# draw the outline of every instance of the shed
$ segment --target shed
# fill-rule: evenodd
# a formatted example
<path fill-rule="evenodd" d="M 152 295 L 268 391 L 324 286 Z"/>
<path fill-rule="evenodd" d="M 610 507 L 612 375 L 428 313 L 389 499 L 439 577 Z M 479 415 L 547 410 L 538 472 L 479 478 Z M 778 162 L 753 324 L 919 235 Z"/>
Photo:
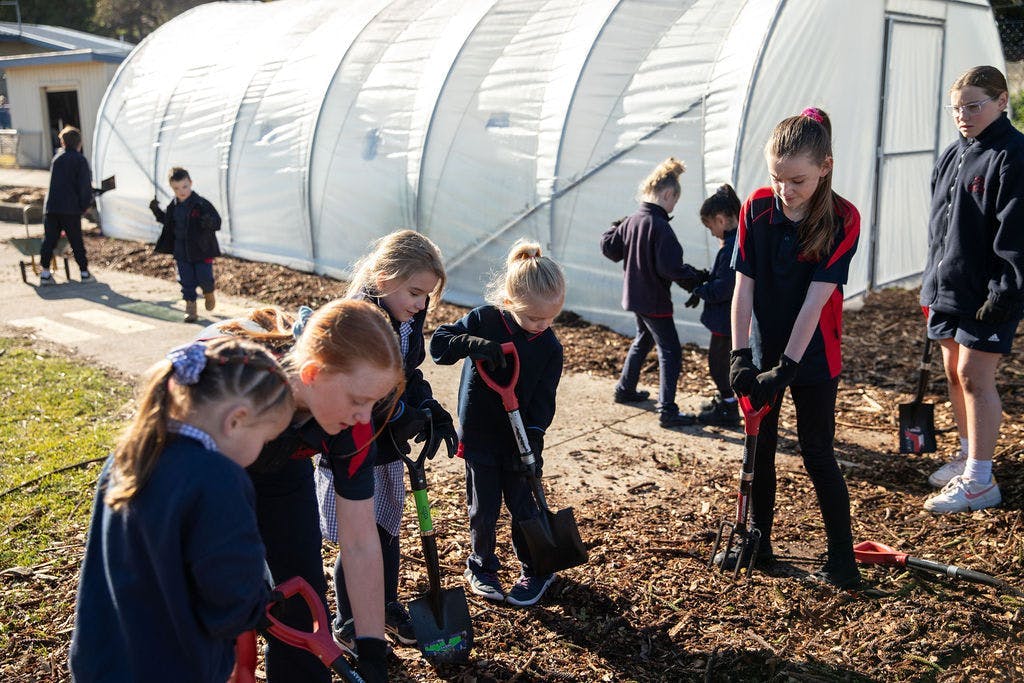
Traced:
<path fill-rule="evenodd" d="M 19 166 L 47 168 L 57 145 L 56 134 L 64 125 L 73 125 L 82 129 L 84 141 L 91 140 L 95 132 L 97 112 L 104 93 L 118 66 L 133 48 L 132 44 L 70 29 L 51 26 L 0 22 L 0 69 L 3 73 L 10 110 L 11 127 L 17 131 L 17 162 Z"/>
<path fill-rule="evenodd" d="M 631 333 L 633 319 L 620 310 L 621 268 L 601 258 L 597 239 L 612 220 L 634 210 L 637 185 L 655 164 L 672 154 L 688 164 L 673 224 L 691 264 L 709 265 L 718 247 L 696 216 L 701 201 L 721 183 L 731 182 L 743 197 L 767 181 L 762 148 L 774 123 L 813 104 L 828 110 L 835 126 L 836 190 L 854 202 L 862 214 L 862 236 L 846 294 L 914 277 L 923 268 L 930 172 L 937 153 L 958 133 L 941 109 L 950 80 L 974 64 L 1004 65 L 991 8 L 982 0 L 281 0 L 271 3 L 212 3 L 186 12 L 149 35 L 122 65 L 104 98 L 92 156 L 96 175 L 118 176 L 118 191 L 102 197 L 103 229 L 112 236 L 154 239 L 157 228 L 145 207 L 154 194 L 169 200 L 165 173 L 172 164 L 189 168 L 198 191 L 213 201 L 225 218 L 221 245 L 231 254 L 344 277 L 370 240 L 401 226 L 413 226 L 440 244 L 448 264 L 450 300 L 468 305 L 481 302 L 483 283 L 517 237 L 535 238 L 564 265 L 570 283 L 566 307 L 588 319 Z M 706 340 L 695 311 L 676 305 L 682 339 Z"/>

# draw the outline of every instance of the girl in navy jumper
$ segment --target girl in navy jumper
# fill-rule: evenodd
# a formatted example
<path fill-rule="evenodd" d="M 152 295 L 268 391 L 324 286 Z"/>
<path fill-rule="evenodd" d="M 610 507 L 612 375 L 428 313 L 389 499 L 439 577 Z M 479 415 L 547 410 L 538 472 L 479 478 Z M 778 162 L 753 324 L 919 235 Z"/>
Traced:
<path fill-rule="evenodd" d="M 554 574 L 538 576 L 532 571 L 529 550 L 515 523 L 540 514 L 522 470 L 515 437 L 499 395 L 487 387 L 472 361 L 480 359 L 501 384 L 509 380 L 501 344 L 510 341 L 516 345 L 521 369 L 517 390 L 522 416 L 536 461 L 536 476 L 541 476 L 543 439 L 555 413 L 555 396 L 563 365 L 562 347 L 550 326 L 564 304 L 565 278 L 559 265 L 542 254 L 538 244 L 518 241 L 508 255 L 506 271 L 490 284 L 486 305 L 474 309 L 457 322 L 440 326 L 431 337 L 430 351 L 435 362 L 448 365 L 465 358 L 459 393 L 459 414 L 462 431 L 460 453 L 466 460 L 466 486 L 472 549 L 465 574 L 472 592 L 490 600 L 529 606 L 537 602 L 554 579 Z M 513 522 L 512 543 L 521 565 L 520 579 L 506 595 L 497 574 L 501 567 L 495 551 L 496 526 L 503 497 Z"/>
<path fill-rule="evenodd" d="M 811 107 L 798 116 L 785 119 L 776 126 L 765 150 L 771 184 L 752 193 L 741 210 L 735 255 L 736 283 L 732 307 L 731 385 L 736 394 L 749 396 L 756 408 L 770 402 L 773 409 L 762 420 L 757 444 L 752 495 L 752 520 L 762 539 L 756 561 L 763 565 L 773 560 L 771 538 L 776 490 L 775 458 L 780 404 L 787 386 L 794 402 L 801 458 L 815 488 L 828 540 L 828 560 L 813 577 L 845 589 L 861 583 L 853 552 L 848 490 L 834 455 L 835 407 L 841 363 L 842 289 L 859 236 L 859 215 L 854 206 L 831 190 L 833 165 L 830 120 L 823 111 Z M 735 567 L 737 548 L 720 552 L 717 563 Z"/>
<path fill-rule="evenodd" d="M 425 359 L 423 328 L 431 296 L 438 297 L 443 290 L 446 276 L 440 252 L 432 241 L 412 229 L 392 232 L 376 242 L 372 251 L 354 267 L 355 274 L 347 291 L 347 297 L 372 301 L 385 313 L 400 341 L 405 377 L 405 390 L 396 405 L 377 440 L 374 505 L 384 567 L 385 629 L 399 643 L 412 646 L 416 641 L 409 614 L 398 598 L 400 555 L 399 533 L 405 498 L 405 467 L 399 456 L 410 452 L 409 439 L 423 441 L 432 429 L 445 442 L 450 457 L 454 456 L 458 440 L 451 415 L 433 398 L 431 387 L 419 367 Z M 355 634 L 345 587 L 345 576 L 340 558 L 334 569 L 339 611 L 335 626 L 337 639 L 348 646 Z M 317 467 L 317 488 L 321 506 L 321 524 L 330 540 L 337 541 L 330 468 Z M 430 424 L 424 411 L 430 411 Z"/>
<path fill-rule="evenodd" d="M 337 522 L 341 544 L 341 560 L 348 578 L 347 591 L 355 626 L 355 648 L 362 677 L 372 683 L 387 680 L 383 572 L 373 504 L 375 443 L 372 410 L 384 398 L 400 394 L 404 383 L 398 339 L 378 307 L 366 302 L 336 299 L 315 311 L 303 306 L 295 318 L 274 309 L 256 309 L 244 318 L 220 322 L 203 332 L 205 336 L 229 334 L 244 336 L 285 354 L 284 362 L 298 406 L 287 428 L 265 447 L 248 471 L 255 488 L 259 530 L 267 549 L 267 560 L 276 584 L 299 575 L 315 589 L 328 612 L 312 455 L 320 454 L 333 474 Z M 332 674 L 315 655 L 269 636 L 265 663 L 268 683 L 329 683 Z M 280 620 L 307 632 L 313 627 L 310 612 L 299 596 L 278 606 Z"/>
<path fill-rule="evenodd" d="M 704 305 L 700 320 L 711 333 L 708 354 L 709 373 L 716 386 L 717 394 L 712 400 L 704 404 L 698 418 L 701 423 L 712 425 L 734 426 L 739 423 L 739 413 L 736 399 L 729 383 L 729 356 L 731 348 L 730 310 L 735 280 L 735 272 L 731 263 L 741 206 L 741 202 L 730 184 L 724 184 L 711 196 L 704 201 L 700 209 L 701 222 L 721 244 L 707 281 L 694 288 L 691 297 L 684 305 L 695 308 L 703 299 Z"/>
<path fill-rule="evenodd" d="M 227 339 L 178 347 L 150 370 L 140 393 L 138 412 L 101 472 L 80 578 L 70 659 L 74 681 L 187 681 L 225 683 L 233 670 L 235 637 L 259 624 L 270 592 L 264 578 L 264 548 L 258 531 L 253 487 L 243 469 L 255 461 L 262 447 L 286 426 L 294 407 L 288 379 L 271 355 L 251 342 Z"/>
<path fill-rule="evenodd" d="M 678 176 L 686 170 L 683 163 L 671 157 L 656 168 L 640 186 L 640 206 L 636 212 L 604 233 L 601 240 L 602 254 L 613 261 L 623 261 L 624 277 L 622 307 L 636 315 L 637 334 L 628 352 L 614 396 L 615 401 L 621 403 L 638 403 L 647 399 L 650 393 L 636 389 L 643 363 L 648 353 L 656 346 L 659 360 L 659 401 L 660 423 L 664 428 L 695 424 L 696 416 L 689 413 L 680 413 L 675 401 L 678 378 L 681 371 L 681 349 L 674 321 L 670 287 L 674 281 L 689 292 L 703 280 L 699 271 L 683 262 L 683 250 L 669 223 L 671 213 L 682 193 Z"/>
<path fill-rule="evenodd" d="M 924 509 L 941 514 L 982 509 L 1000 504 L 1001 493 L 992 475 L 992 462 L 1003 412 L 995 380 L 998 364 L 1009 353 L 1024 307 L 1024 134 L 1015 129 L 1006 115 L 1008 95 L 1006 78 L 996 67 L 980 66 L 968 70 L 951 85 L 948 111 L 953 115 L 961 136 L 944 151 L 933 170 L 928 259 L 922 279 L 920 302 L 928 311 L 928 336 L 941 344 L 951 404 L 961 443 L 960 453 L 928 478 L 931 485 L 944 487 L 940 493 L 925 502 Z"/>

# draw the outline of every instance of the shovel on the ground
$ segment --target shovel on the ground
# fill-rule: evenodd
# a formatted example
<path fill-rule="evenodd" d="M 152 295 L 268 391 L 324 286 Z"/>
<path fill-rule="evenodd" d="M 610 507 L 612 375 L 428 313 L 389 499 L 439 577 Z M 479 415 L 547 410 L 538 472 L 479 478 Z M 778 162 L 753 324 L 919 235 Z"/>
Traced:
<path fill-rule="evenodd" d="M 519 410 L 519 401 L 515 391 L 518 382 L 520 367 L 517 349 L 512 342 L 505 342 L 501 347 L 506 356 L 511 356 L 512 375 L 507 385 L 500 385 L 485 369 L 481 361 L 475 361 L 477 371 L 489 388 L 498 393 L 508 414 L 523 466 L 540 513 L 538 517 L 517 522 L 517 526 L 522 534 L 530 552 L 533 572 L 541 576 L 584 564 L 588 558 L 587 551 L 581 539 L 572 508 L 567 508 L 552 512 L 548 505 L 538 476 L 535 469 L 535 460 Z"/>
<path fill-rule="evenodd" d="M 1024 596 L 1023 592 L 1011 586 L 1001 579 L 979 572 L 910 556 L 905 553 L 899 553 L 892 548 L 880 543 L 869 541 L 864 541 L 854 546 L 856 560 L 863 564 L 870 564 L 892 566 L 900 566 L 921 569 L 953 578 L 987 585 L 1018 596 Z"/>
<path fill-rule="evenodd" d="M 899 453 L 931 453 L 937 450 L 934 422 L 934 404 L 924 403 L 923 399 L 927 384 L 930 359 L 931 342 L 926 333 L 922 358 L 920 363 L 916 396 L 912 402 L 899 405 Z"/>
<path fill-rule="evenodd" d="M 762 535 L 759 530 L 750 526 L 750 504 L 757 442 L 761 420 L 771 409 L 770 402 L 755 411 L 748 396 L 736 396 L 743 416 L 745 437 L 739 489 L 737 499 L 735 518 L 723 520 L 719 527 L 707 566 L 712 567 L 724 539 L 726 552 L 737 543 L 739 551 L 733 574 L 734 580 L 738 578 L 741 570 L 745 569 L 749 579 L 755 563 Z M 749 561 L 745 566 L 738 560 L 749 556 Z M 722 571 L 725 571 L 723 562 Z"/>
<path fill-rule="evenodd" d="M 473 641 L 473 630 L 466 597 L 462 587 L 442 589 L 436 538 L 427 493 L 424 463 L 436 453 L 440 442 L 432 428 L 429 436 L 415 461 L 403 453 L 402 458 L 408 469 L 417 512 L 422 548 L 428 576 L 429 590 L 427 594 L 410 602 L 408 606 L 414 632 L 420 652 L 431 664 L 449 664 L 467 661 Z"/>

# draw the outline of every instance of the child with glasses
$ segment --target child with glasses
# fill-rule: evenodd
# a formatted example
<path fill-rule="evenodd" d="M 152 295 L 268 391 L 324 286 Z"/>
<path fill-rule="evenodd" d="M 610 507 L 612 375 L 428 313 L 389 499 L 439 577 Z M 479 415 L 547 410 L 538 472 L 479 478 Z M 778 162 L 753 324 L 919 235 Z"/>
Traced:
<path fill-rule="evenodd" d="M 929 483 L 943 489 L 924 503 L 925 509 L 935 513 L 954 513 L 993 507 L 1001 502 L 1000 490 L 992 475 L 992 460 L 1003 412 L 994 377 L 1002 356 L 1010 353 L 1015 332 L 1024 312 L 1024 165 L 1024 135 L 1015 129 L 1006 115 L 1008 92 L 1005 76 L 993 66 L 977 66 L 960 75 L 950 88 L 950 104 L 945 107 L 953 116 L 960 135 L 941 155 L 932 174 L 928 254 L 919 301 L 926 308 L 928 336 L 941 344 L 952 409 L 960 438 L 960 452 L 929 477 Z"/>

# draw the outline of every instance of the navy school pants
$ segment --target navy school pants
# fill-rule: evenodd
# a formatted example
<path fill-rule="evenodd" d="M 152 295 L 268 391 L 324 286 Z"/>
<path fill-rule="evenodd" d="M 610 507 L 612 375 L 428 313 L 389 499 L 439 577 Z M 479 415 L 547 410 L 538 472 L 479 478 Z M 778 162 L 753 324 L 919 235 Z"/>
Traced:
<path fill-rule="evenodd" d="M 511 536 L 514 550 L 522 566 L 522 573 L 526 576 L 533 576 L 529 549 L 515 522 L 538 517 L 539 510 L 527 479 L 520 474 L 500 466 L 466 462 L 466 490 L 471 540 L 471 554 L 467 560 L 467 566 L 472 569 L 495 573 L 502 567 L 495 552 L 496 542 L 496 527 L 503 499 L 513 522 Z"/>
<path fill-rule="evenodd" d="M 49 269 L 53 257 L 53 253 L 62 232 L 66 234 L 77 264 L 81 271 L 88 272 L 88 262 L 82 232 L 80 214 L 70 214 L 46 213 L 44 217 L 44 236 L 40 252 L 40 259 L 43 269 Z"/>
<path fill-rule="evenodd" d="M 672 414 L 679 412 L 675 400 L 678 380 L 681 370 L 681 348 L 673 317 L 652 317 L 636 314 L 637 334 L 628 351 L 617 388 L 623 391 L 632 391 L 636 389 L 644 361 L 649 352 L 656 346 L 659 360 L 659 411 Z"/>

